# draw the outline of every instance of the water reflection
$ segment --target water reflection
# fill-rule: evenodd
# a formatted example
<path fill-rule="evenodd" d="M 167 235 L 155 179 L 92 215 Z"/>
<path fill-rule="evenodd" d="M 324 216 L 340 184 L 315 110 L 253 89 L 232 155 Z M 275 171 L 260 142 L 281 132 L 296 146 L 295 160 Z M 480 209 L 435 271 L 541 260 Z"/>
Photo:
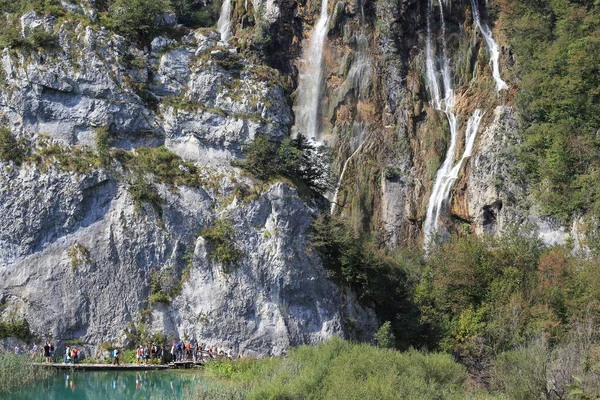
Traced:
<path fill-rule="evenodd" d="M 197 371 L 144 371 L 140 372 L 128 371 L 72 371 L 59 372 L 53 377 L 47 380 L 39 381 L 28 387 L 24 387 L 9 394 L 0 394 L 0 397 L 10 400 L 67 399 L 88 399 L 92 400 L 131 399 L 169 398 L 179 398 L 199 392 L 206 388 L 208 378 Z"/>

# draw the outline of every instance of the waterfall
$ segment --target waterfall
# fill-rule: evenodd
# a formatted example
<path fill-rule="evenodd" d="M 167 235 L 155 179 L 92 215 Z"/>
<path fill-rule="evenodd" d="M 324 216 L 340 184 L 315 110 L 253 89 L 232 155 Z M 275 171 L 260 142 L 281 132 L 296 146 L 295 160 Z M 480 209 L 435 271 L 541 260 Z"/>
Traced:
<path fill-rule="evenodd" d="M 221 35 L 221 40 L 225 42 L 231 37 L 231 0 L 223 0 L 219 19 L 217 25 L 219 31 Z"/>
<path fill-rule="evenodd" d="M 452 158 L 450 158 L 449 168 L 440 168 L 436 176 L 436 180 L 429 199 L 427 210 L 425 225 L 425 245 L 427 245 L 431 239 L 433 233 L 439 231 L 439 223 L 442 211 L 450 202 L 450 196 L 452 187 L 457 178 L 463 162 L 466 158 L 471 156 L 474 145 L 477 132 L 482 118 L 484 114 L 481 109 L 477 109 L 468 121 L 465 133 L 465 144 L 463 154 L 460 160 L 452 166 Z"/>
<path fill-rule="evenodd" d="M 322 139 L 318 119 L 321 100 L 321 86 L 323 78 L 323 49 L 328 30 L 328 24 L 329 20 L 327 0 L 322 0 L 320 16 L 314 28 L 308 43 L 305 42 L 301 62 L 300 69 L 297 101 L 294 110 L 296 118 L 296 122 L 294 128 L 294 134 L 302 133 L 308 138 L 320 142 Z"/>
<path fill-rule="evenodd" d="M 457 120 L 453 111 L 455 99 L 451 78 L 450 63 L 446 53 L 445 28 L 445 24 L 443 14 L 442 5 L 440 2 L 440 13 L 442 33 L 442 52 L 440 64 L 444 94 L 444 99 L 441 98 L 441 92 L 438 80 L 438 74 L 435 68 L 435 59 L 434 55 L 431 23 L 433 4 L 433 0 L 428 1 L 427 25 L 426 62 L 426 73 L 432 98 L 432 107 L 439 111 L 443 111 L 446 116 L 449 123 L 451 137 L 450 138 L 450 144 L 447 150 L 444 161 L 437 172 L 434 184 L 429 200 L 424 228 L 425 232 L 425 243 L 428 242 L 432 234 L 439 226 L 439 209 L 436 205 L 443 203 L 445 196 L 442 189 L 446 181 L 445 177 L 449 176 L 452 170 L 457 141 Z"/>
<path fill-rule="evenodd" d="M 337 206 L 337 202 L 340 188 L 347 168 L 350 162 L 356 154 L 358 154 L 361 149 L 368 139 L 370 135 L 365 138 L 364 141 L 360 141 L 362 134 L 359 134 L 358 137 L 359 143 L 354 152 L 348 157 L 344 163 L 340 176 L 336 185 L 336 188 L 331 202 L 331 206 L 330 213 L 333 215 Z"/>
<path fill-rule="evenodd" d="M 499 69 L 499 60 L 500 50 L 498 44 L 493 39 L 491 30 L 488 24 L 482 23 L 479 12 L 479 8 L 477 0 L 471 0 L 471 3 L 473 18 L 476 25 L 482 34 L 486 43 L 490 54 L 492 69 L 492 74 L 496 83 L 496 87 L 498 92 L 503 89 L 508 89 L 508 86 L 504 80 L 502 80 Z"/>

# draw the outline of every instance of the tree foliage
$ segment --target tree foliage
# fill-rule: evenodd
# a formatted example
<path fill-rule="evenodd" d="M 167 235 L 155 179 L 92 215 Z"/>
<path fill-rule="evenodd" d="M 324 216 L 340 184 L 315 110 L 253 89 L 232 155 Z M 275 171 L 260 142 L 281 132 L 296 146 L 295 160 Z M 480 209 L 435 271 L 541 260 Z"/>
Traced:
<path fill-rule="evenodd" d="M 516 70 L 520 78 L 518 104 L 525 118 L 524 140 L 519 155 L 522 178 L 528 183 L 532 183 L 545 213 L 561 220 L 567 220 L 575 214 L 591 211 L 595 216 L 600 213 L 600 126 L 600 23 L 600 5 L 597 1 L 587 0 L 580 1 L 570 0 L 535 1 L 511 0 L 506 23 L 506 31 L 517 61 Z"/>
<path fill-rule="evenodd" d="M 333 184 L 332 175 L 330 167 L 331 155 L 329 149 L 324 145 L 317 144 L 306 139 L 302 134 L 293 139 L 287 138 L 281 142 L 269 141 L 267 135 L 260 135 L 244 150 L 245 159 L 240 165 L 260 180 L 268 180 L 278 176 L 282 176 L 301 181 L 314 191 L 322 194 L 331 189 Z"/>

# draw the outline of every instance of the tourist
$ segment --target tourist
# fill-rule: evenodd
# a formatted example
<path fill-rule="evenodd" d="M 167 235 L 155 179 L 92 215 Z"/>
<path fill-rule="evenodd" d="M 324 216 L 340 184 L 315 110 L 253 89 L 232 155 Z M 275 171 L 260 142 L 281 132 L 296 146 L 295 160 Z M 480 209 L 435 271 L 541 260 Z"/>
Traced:
<path fill-rule="evenodd" d="M 220 360 L 221 359 L 224 355 L 225 354 L 222 345 L 219 345 L 217 348 L 217 354 Z"/>
<path fill-rule="evenodd" d="M 54 358 L 55 348 L 53 344 L 51 342 L 50 344 L 50 358 L 51 362 L 52 362 Z"/>
<path fill-rule="evenodd" d="M 67 345 L 66 348 L 65 354 L 63 362 L 63 364 L 72 362 L 71 361 L 71 350 L 69 345 Z"/>
<path fill-rule="evenodd" d="M 77 364 L 78 362 L 78 352 L 79 352 L 77 347 L 74 347 L 72 350 L 72 355 L 73 363 Z"/>
<path fill-rule="evenodd" d="M 147 366 L 150 356 L 150 352 L 148 347 L 144 347 L 143 352 L 144 350 L 144 357 L 145 363 Z"/>
<path fill-rule="evenodd" d="M 142 349 L 141 345 L 138 345 L 136 353 L 136 364 L 139 365 L 140 365 L 141 360 L 142 356 Z"/>
<path fill-rule="evenodd" d="M 232 347 L 229 347 L 228 351 L 227 352 L 227 356 L 229 360 L 233 360 L 233 352 Z"/>
<path fill-rule="evenodd" d="M 188 339 L 188 341 L 185 346 L 185 359 L 186 361 L 191 359 L 191 343 Z"/>
<path fill-rule="evenodd" d="M 199 356 L 199 360 L 202 361 L 204 356 L 205 344 L 202 342 L 199 346 L 198 350 Z"/>
<path fill-rule="evenodd" d="M 209 356 L 211 359 L 214 358 L 213 347 L 214 346 L 209 346 L 208 352 Z"/>
<path fill-rule="evenodd" d="M 17 343 L 17 344 L 14 349 L 15 356 L 16 355 L 20 355 L 21 351 L 20 344 Z"/>
<path fill-rule="evenodd" d="M 43 347 L 44 351 L 44 355 L 46 362 L 46 363 L 50 363 L 51 361 L 50 345 L 49 341 L 46 341 Z"/>
<path fill-rule="evenodd" d="M 119 351 L 116 347 L 113 351 L 113 365 L 120 365 L 119 358 Z"/>
<path fill-rule="evenodd" d="M 197 361 L 197 348 L 198 344 L 196 339 L 195 337 L 192 341 L 191 345 L 192 357 L 193 362 L 196 363 Z"/>
<path fill-rule="evenodd" d="M 35 360 L 37 358 L 39 350 L 39 347 L 35 342 L 32 351 L 32 360 Z"/>
<path fill-rule="evenodd" d="M 239 353 L 238 358 L 239 359 L 245 358 L 244 357 L 244 352 L 243 350 Z"/>

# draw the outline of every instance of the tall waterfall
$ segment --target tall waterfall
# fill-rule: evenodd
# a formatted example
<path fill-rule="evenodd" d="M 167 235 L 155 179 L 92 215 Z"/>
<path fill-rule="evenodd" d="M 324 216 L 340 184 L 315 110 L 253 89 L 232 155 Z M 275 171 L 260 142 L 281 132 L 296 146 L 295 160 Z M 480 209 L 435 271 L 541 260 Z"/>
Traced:
<path fill-rule="evenodd" d="M 222 41 L 227 41 L 231 36 L 231 0 L 224 0 L 222 4 L 221 10 L 218 22 L 217 24 L 219 32 L 220 32 Z"/>
<path fill-rule="evenodd" d="M 444 161 L 438 170 L 429 199 L 424 227 L 425 245 L 429 243 L 434 233 L 439 230 L 440 217 L 444 207 L 448 202 L 452 186 L 457 178 L 463 161 L 467 157 L 471 155 L 477 131 L 483 115 L 481 110 L 476 110 L 468 122 L 465 134 L 465 146 L 462 158 L 455 165 L 454 158 L 456 150 L 458 136 L 457 119 L 454 113 L 455 97 L 452 81 L 450 61 L 447 54 L 445 35 L 445 26 L 442 1 L 440 4 L 440 16 L 442 43 L 442 49 L 439 64 L 443 86 L 444 98 L 441 98 L 441 90 L 438 80 L 438 73 L 436 69 L 436 60 L 434 55 L 431 22 L 433 7 L 433 0 L 428 2 L 427 27 L 426 60 L 426 74 L 432 99 L 432 107 L 439 111 L 443 111 L 449 123 L 451 137 Z"/>
<path fill-rule="evenodd" d="M 314 28 L 308 43 L 305 42 L 302 56 L 300 69 L 297 101 L 294 109 L 296 118 L 296 122 L 294 128 L 294 134 L 302 133 L 309 139 L 313 139 L 318 142 L 322 141 L 321 133 L 319 129 L 319 108 L 321 101 L 321 88 L 323 77 L 323 49 L 328 30 L 328 24 L 329 20 L 327 0 L 322 0 L 320 16 Z"/>
<path fill-rule="evenodd" d="M 482 22 L 480 16 L 477 0 L 471 0 L 471 3 L 473 18 L 476 25 L 482 34 L 487 45 L 490 55 L 492 67 L 492 74 L 496 83 L 496 87 L 498 92 L 503 89 L 508 89 L 508 86 L 504 80 L 502 80 L 499 69 L 499 60 L 500 50 L 498 44 L 493 39 L 491 30 L 488 24 Z"/>

